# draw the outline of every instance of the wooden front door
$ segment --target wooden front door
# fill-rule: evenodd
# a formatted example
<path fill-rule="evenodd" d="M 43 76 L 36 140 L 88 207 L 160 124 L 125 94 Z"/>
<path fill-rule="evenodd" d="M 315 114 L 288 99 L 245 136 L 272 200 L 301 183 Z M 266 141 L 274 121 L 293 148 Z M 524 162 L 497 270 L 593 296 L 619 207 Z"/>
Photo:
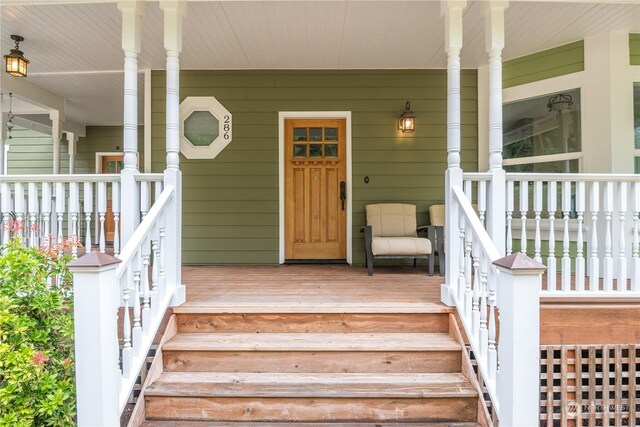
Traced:
<path fill-rule="evenodd" d="M 341 260 L 346 258 L 346 121 L 342 119 L 292 119 L 285 122 L 285 258 L 289 260 L 310 260 L 333 259 Z"/>
<path fill-rule="evenodd" d="M 115 227 L 114 216 L 112 208 L 112 189 L 110 185 L 107 188 L 107 211 L 105 217 L 105 237 L 106 241 L 114 241 Z M 119 174 L 124 166 L 123 155 L 119 155 L 115 156 L 103 156 L 102 159 L 101 172 L 105 174 Z"/>

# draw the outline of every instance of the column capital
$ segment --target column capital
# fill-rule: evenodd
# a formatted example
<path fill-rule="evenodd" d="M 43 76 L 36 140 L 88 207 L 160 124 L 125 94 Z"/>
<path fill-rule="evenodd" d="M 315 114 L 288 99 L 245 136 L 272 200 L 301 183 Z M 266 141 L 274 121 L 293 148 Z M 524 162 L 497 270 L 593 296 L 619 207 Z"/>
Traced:
<path fill-rule="evenodd" d="M 467 5 L 466 0 L 441 0 L 441 13 L 445 19 L 445 50 L 448 54 L 451 51 L 459 53 L 463 44 L 463 12 Z"/>
<path fill-rule="evenodd" d="M 119 0 L 117 4 L 122 14 L 122 49 L 127 53 L 135 53 L 136 55 L 140 52 L 141 36 L 141 18 L 144 12 L 144 8 L 146 3 L 144 0 Z"/>
<path fill-rule="evenodd" d="M 504 37 L 505 29 L 504 16 L 504 12 L 510 3 L 505 0 L 490 0 L 484 3 L 483 3 L 485 18 L 485 48 L 488 53 L 494 53 L 503 49 L 505 44 Z"/>
<path fill-rule="evenodd" d="M 164 46 L 167 51 L 172 51 L 181 52 L 182 48 L 182 19 L 186 14 L 186 10 L 187 2 L 176 0 L 162 0 L 158 3 L 164 14 Z"/>

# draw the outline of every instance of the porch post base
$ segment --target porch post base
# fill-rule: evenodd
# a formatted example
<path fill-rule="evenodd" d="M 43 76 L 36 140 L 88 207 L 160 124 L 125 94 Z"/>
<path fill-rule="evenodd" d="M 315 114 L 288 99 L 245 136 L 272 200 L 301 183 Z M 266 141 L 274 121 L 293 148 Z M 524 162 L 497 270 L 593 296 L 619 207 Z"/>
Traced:
<path fill-rule="evenodd" d="M 441 302 L 446 305 L 451 307 L 455 306 L 455 302 L 451 293 L 451 291 L 450 287 L 446 284 L 441 284 Z"/>
<path fill-rule="evenodd" d="M 186 302 L 186 286 L 182 284 L 181 284 L 175 287 L 169 306 L 172 307 L 180 306 L 182 304 Z"/>

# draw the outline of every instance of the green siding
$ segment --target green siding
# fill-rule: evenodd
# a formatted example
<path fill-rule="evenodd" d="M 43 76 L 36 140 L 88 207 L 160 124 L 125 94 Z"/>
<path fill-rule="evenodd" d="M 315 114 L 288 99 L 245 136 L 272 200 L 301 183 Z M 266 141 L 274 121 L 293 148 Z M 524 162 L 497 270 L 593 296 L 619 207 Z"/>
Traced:
<path fill-rule="evenodd" d="M 506 61 L 503 64 L 503 87 L 507 88 L 576 72 L 584 71 L 584 41 L 576 42 Z"/>
<path fill-rule="evenodd" d="M 96 173 L 96 152 L 123 152 L 123 130 L 122 126 L 90 126 L 86 128 L 86 136 L 79 139 L 76 154 L 76 173 L 81 174 L 92 173 Z M 138 152 L 140 157 L 139 162 L 139 169 L 143 170 L 144 165 L 143 161 L 144 143 L 144 128 L 139 125 L 138 132 Z"/>
<path fill-rule="evenodd" d="M 630 61 L 630 65 L 640 65 L 640 33 L 635 33 L 629 34 L 629 39 Z"/>
<path fill-rule="evenodd" d="M 215 96 L 233 115 L 233 140 L 215 160 L 188 160 L 181 156 L 181 169 L 183 173 L 183 263 L 278 263 L 278 111 L 352 111 L 353 212 L 353 254 L 356 265 L 364 262 L 363 239 L 359 231 L 364 222 L 364 206 L 369 203 L 391 201 L 414 203 L 418 206 L 419 224 L 426 224 L 428 205 L 443 202 L 446 161 L 446 70 L 372 71 L 182 71 L 180 96 Z M 477 74 L 475 70 L 464 70 L 462 74 L 462 167 L 467 171 L 477 171 Z M 165 72 L 155 70 L 152 75 L 152 146 L 153 172 L 163 171 L 165 164 Z M 417 117 L 417 131 L 413 134 L 402 134 L 396 130 L 397 119 L 408 99 Z M 363 182 L 364 176 L 370 176 L 369 185 Z"/>
<path fill-rule="evenodd" d="M 53 141 L 50 135 L 49 135 L 30 129 L 17 126 L 12 130 L 12 140 L 5 140 L 5 144 L 10 146 L 7 160 L 8 174 L 12 175 L 39 174 L 51 174 L 53 171 Z M 68 173 L 68 145 L 64 138 L 61 142 L 61 173 Z"/>

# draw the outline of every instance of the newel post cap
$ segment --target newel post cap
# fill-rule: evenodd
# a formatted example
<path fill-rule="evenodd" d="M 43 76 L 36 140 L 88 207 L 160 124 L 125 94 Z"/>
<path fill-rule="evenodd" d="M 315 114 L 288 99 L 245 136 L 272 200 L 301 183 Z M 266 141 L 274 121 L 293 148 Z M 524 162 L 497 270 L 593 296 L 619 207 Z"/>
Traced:
<path fill-rule="evenodd" d="M 515 275 L 521 275 L 540 274 L 546 271 L 547 267 L 524 254 L 520 252 L 517 252 L 510 255 L 492 262 L 500 271 Z"/>
<path fill-rule="evenodd" d="M 121 262 L 121 260 L 111 255 L 95 250 L 80 257 L 74 260 L 67 265 L 72 270 L 81 270 L 85 268 L 101 269 L 105 267 L 113 266 L 114 269 L 116 265 Z"/>

